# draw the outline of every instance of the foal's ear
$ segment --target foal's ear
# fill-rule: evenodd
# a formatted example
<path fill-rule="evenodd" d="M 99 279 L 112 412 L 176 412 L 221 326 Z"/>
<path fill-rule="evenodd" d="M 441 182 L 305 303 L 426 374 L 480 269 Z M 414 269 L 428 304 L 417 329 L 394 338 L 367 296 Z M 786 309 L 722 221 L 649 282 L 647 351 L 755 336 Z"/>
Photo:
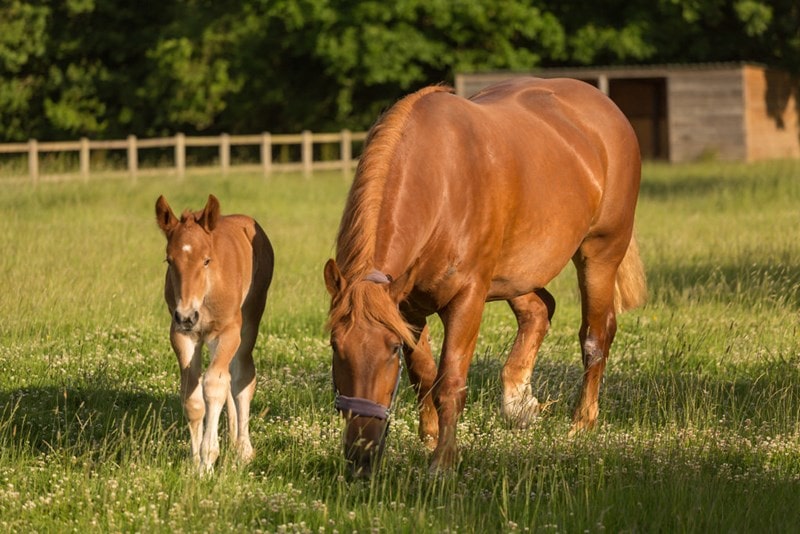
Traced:
<path fill-rule="evenodd" d="M 206 205 L 197 222 L 209 232 L 213 231 L 217 224 L 220 214 L 220 207 L 218 199 L 213 195 L 210 194 Z"/>
<path fill-rule="evenodd" d="M 327 289 L 332 298 L 334 297 L 344 289 L 345 285 L 345 281 L 334 259 L 329 259 L 326 263 L 324 269 L 324 276 Z"/>
<path fill-rule="evenodd" d="M 178 220 L 163 195 L 160 195 L 156 202 L 155 208 L 157 223 L 165 235 L 168 235 L 175 227 L 178 223 Z"/>

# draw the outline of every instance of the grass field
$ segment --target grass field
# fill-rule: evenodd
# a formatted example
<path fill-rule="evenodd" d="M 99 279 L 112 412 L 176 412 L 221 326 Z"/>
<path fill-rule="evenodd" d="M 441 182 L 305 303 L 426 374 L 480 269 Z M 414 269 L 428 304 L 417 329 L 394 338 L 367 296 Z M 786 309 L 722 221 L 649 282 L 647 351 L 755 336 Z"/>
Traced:
<path fill-rule="evenodd" d="M 559 306 L 532 380 L 538 398 L 554 402 L 536 426 L 524 431 L 507 428 L 499 414 L 500 370 L 515 333 L 512 315 L 503 303 L 488 305 L 471 373 L 468 405 L 458 431 L 463 458 L 456 472 L 436 478 L 427 474 L 427 452 L 417 440 L 413 396 L 404 378 L 382 470 L 371 481 L 348 483 L 340 447 L 341 422 L 333 412 L 328 343 L 323 327 L 328 302 L 320 270 L 330 255 L 348 183 L 340 174 L 262 178 L 252 175 L 148 179 L 5 187 L 0 199 L 0 526 L 3 532 L 131 531 L 152 532 L 496 532 L 794 532 L 800 520 L 800 161 L 745 165 L 713 163 L 679 166 L 646 165 L 636 227 L 651 287 L 648 306 L 622 316 L 601 395 L 599 430 L 571 440 L 566 433 L 582 375 L 578 343 L 579 306 L 572 267 L 551 284 Z M 225 447 L 214 476 L 196 477 L 188 460 L 188 433 L 178 398 L 178 371 L 167 337 L 169 318 L 162 300 L 164 239 L 154 223 L 153 204 L 164 193 L 174 208 L 201 207 L 211 191 L 220 198 L 223 212 L 251 213 L 263 224 L 276 249 L 276 274 L 255 355 L 259 374 L 251 430 L 257 457 L 249 466 L 237 466 Z M 442 327 L 432 318 L 437 347 Z"/>

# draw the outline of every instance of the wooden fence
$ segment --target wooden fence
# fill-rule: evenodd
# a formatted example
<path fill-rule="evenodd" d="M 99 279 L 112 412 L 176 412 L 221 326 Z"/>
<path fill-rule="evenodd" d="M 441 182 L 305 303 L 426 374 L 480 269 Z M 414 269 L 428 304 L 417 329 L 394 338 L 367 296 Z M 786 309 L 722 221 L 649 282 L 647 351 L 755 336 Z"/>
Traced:
<path fill-rule="evenodd" d="M 216 167 L 202 166 L 191 168 L 217 169 L 223 174 L 227 174 L 231 168 L 251 167 L 255 165 L 231 165 L 231 146 L 259 146 L 259 166 L 265 176 L 276 171 L 302 171 L 306 176 L 317 170 L 333 170 L 340 169 L 344 172 L 350 172 L 358 160 L 353 155 L 353 143 L 366 140 L 366 132 L 352 132 L 343 129 L 340 133 L 314 133 L 307 131 L 297 134 L 274 135 L 267 133 L 256 135 L 229 135 L 188 137 L 180 133 L 172 137 L 141 139 L 131 136 L 124 140 L 90 140 L 84 137 L 78 141 L 58 142 L 40 142 L 34 139 L 24 143 L 0 144 L 0 154 L 27 154 L 28 177 L 33 184 L 49 174 L 40 172 L 40 155 L 48 153 L 78 153 L 78 169 L 76 173 L 61 173 L 56 178 L 78 176 L 85 180 L 89 180 L 91 173 L 91 151 L 125 151 L 126 172 L 133 180 L 142 172 L 173 172 L 182 178 L 187 170 L 186 155 L 188 147 L 218 147 L 218 159 Z M 141 169 L 139 165 L 139 150 L 171 147 L 174 151 L 174 166 Z M 273 146 L 299 146 L 300 161 L 273 161 Z M 316 160 L 314 145 L 338 145 L 338 159 Z M 110 172 L 106 169 L 98 172 L 106 175 Z"/>

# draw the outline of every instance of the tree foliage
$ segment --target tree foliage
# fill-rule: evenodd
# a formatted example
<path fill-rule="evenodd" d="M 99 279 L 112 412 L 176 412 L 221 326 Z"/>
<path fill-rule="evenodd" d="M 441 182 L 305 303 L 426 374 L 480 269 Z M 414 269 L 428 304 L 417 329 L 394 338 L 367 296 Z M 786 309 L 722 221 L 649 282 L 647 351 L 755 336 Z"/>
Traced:
<path fill-rule="evenodd" d="M 0 5 L 0 140 L 44 139 L 162 135 L 177 132 L 292 132 L 302 130 L 366 129 L 382 109 L 407 92 L 429 83 L 452 82 L 456 71 L 527 70 L 542 66 L 679 62 L 758 61 L 800 73 L 800 4 L 795 0 L 480 0 L 171 0 L 128 2 L 117 0 L 4 0 Z"/>

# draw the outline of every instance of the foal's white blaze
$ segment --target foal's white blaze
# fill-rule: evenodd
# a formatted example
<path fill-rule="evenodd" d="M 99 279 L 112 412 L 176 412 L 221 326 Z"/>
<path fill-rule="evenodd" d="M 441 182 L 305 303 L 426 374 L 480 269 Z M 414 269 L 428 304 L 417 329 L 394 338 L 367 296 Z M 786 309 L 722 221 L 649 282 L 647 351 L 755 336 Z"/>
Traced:
<path fill-rule="evenodd" d="M 192 249 L 191 245 L 187 244 L 185 244 L 182 246 L 182 250 L 187 253 L 189 253 L 193 250 Z"/>

